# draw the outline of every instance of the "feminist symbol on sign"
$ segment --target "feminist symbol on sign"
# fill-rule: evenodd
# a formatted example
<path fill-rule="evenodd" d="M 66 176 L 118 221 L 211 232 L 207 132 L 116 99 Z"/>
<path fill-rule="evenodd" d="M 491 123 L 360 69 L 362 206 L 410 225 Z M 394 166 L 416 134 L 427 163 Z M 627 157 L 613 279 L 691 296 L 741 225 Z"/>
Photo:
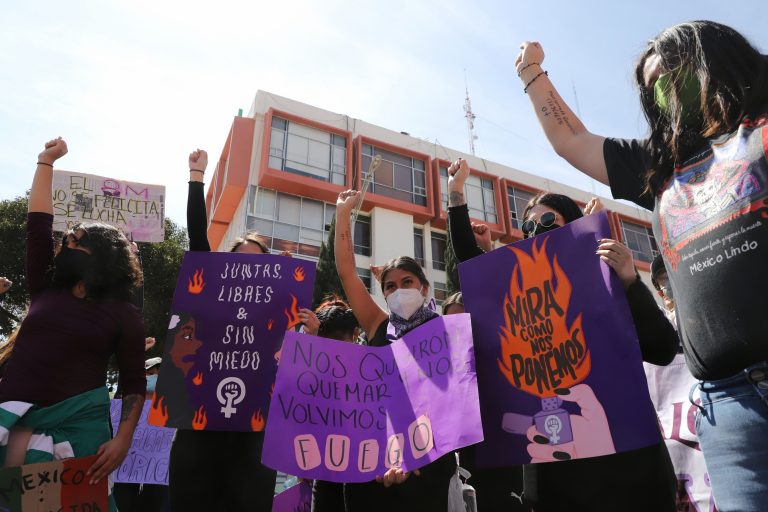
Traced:
<path fill-rule="evenodd" d="M 246 391 L 244 382 L 239 377 L 229 377 L 224 379 L 218 384 L 216 392 L 217 399 L 224 406 L 220 409 L 226 418 L 230 418 L 238 410 L 232 406 L 236 405 L 243 401 Z"/>
<path fill-rule="evenodd" d="M 562 423 L 559 417 L 553 415 L 549 415 L 545 420 L 546 430 L 549 435 L 550 433 L 550 440 L 551 444 L 556 444 L 559 442 L 560 438 L 559 434 L 562 429 Z"/>

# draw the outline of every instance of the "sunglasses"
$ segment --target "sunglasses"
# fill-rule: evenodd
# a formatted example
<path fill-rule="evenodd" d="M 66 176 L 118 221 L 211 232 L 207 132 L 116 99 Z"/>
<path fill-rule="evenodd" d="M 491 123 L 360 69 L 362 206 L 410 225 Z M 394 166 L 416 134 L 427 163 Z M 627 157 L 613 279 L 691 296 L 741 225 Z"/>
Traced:
<path fill-rule="evenodd" d="M 527 220 L 522 224 L 521 229 L 525 238 L 529 237 L 533 234 L 535 230 L 537 225 L 541 225 L 544 228 L 548 228 L 555 224 L 557 216 L 554 212 L 545 212 L 540 218 L 538 222 L 534 220 Z"/>

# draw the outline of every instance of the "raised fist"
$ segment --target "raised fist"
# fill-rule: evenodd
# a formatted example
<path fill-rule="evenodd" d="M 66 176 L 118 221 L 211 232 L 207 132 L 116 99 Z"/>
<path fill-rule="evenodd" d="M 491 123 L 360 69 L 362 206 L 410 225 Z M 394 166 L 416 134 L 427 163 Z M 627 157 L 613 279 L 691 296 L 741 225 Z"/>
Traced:
<path fill-rule="evenodd" d="M 51 165 L 58 159 L 65 155 L 68 151 L 66 142 L 60 137 L 58 137 L 45 143 L 45 148 L 38 156 L 38 162 Z"/>
<path fill-rule="evenodd" d="M 205 150 L 197 149 L 191 153 L 190 153 L 188 161 L 190 170 L 196 170 L 204 172 L 206 169 L 208 161 L 208 156 Z"/>

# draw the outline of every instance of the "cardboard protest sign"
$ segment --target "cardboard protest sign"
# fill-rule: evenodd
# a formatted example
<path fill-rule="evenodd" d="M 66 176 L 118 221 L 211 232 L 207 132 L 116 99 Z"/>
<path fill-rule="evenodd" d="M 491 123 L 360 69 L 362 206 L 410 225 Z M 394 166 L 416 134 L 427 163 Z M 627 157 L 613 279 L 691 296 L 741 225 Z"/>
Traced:
<path fill-rule="evenodd" d="M 309 482 L 303 481 L 276 495 L 273 500 L 272 512 L 310 512 L 312 499 L 312 486 Z"/>
<path fill-rule="evenodd" d="M 90 477 L 86 476 L 86 471 L 95 461 L 98 456 L 68 459 L 43 463 L 32 464 L 16 467 L 0 469 L 0 512 L 45 512 L 65 510 L 75 512 L 105 512 L 109 510 L 108 497 L 107 478 L 94 485 L 89 484 Z"/>
<path fill-rule="evenodd" d="M 184 429 L 238 431 L 261 431 L 264 427 L 284 332 L 300 324 L 299 308 L 311 306 L 315 274 L 315 262 L 282 256 L 259 254 L 188 252 L 185 256 L 179 275 L 171 309 L 171 318 L 154 399 L 148 418 L 150 424 Z"/>
<path fill-rule="evenodd" d="M 365 482 L 384 474 L 390 467 L 400 467 L 407 471 L 419 468 L 447 453 L 482 440 L 470 320 L 467 314 L 436 318 L 418 327 L 387 347 L 368 347 L 291 332 L 286 333 L 262 456 L 263 463 L 291 475 L 335 482 Z"/>
<path fill-rule="evenodd" d="M 585 217 L 553 231 L 503 247 L 460 264 L 459 271 L 465 306 L 472 318 L 485 442 L 477 448 L 478 464 L 485 466 L 501 466 L 590 457 L 646 447 L 661 440 L 655 415 L 644 377 L 639 345 L 623 287 L 618 277 L 595 253 L 599 239 L 611 237 L 606 214 L 600 213 Z"/>
<path fill-rule="evenodd" d="M 175 429 L 147 425 L 147 419 L 150 408 L 150 401 L 145 401 L 139 421 L 135 430 L 132 442 L 128 454 L 120 467 L 112 473 L 113 482 L 120 483 L 130 483 L 168 485 L 170 448 L 175 434 Z M 122 400 L 114 399 L 111 403 L 111 419 L 114 432 L 117 432 L 122 406 Z"/>
<path fill-rule="evenodd" d="M 53 205 L 54 215 L 53 230 L 61 232 L 66 231 L 81 222 L 103 222 L 119 228 L 132 240 L 146 242 L 161 242 L 164 238 L 164 217 L 165 187 L 132 182 L 77 172 L 57 170 L 53 175 Z"/>
<path fill-rule="evenodd" d="M 694 393 L 694 405 L 688 399 L 690 390 L 697 381 L 691 374 L 687 367 L 684 354 L 678 354 L 670 364 L 663 367 L 644 362 L 645 371 L 651 398 L 654 404 L 665 441 L 677 478 L 677 510 L 702 512 L 716 510 L 703 454 L 698 443 L 695 426 L 695 415 L 700 401 L 698 388 Z"/>

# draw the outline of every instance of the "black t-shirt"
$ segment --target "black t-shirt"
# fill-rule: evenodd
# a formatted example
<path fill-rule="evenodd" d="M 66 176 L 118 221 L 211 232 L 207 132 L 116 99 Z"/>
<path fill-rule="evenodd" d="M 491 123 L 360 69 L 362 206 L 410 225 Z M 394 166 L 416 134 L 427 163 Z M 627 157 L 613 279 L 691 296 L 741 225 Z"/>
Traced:
<path fill-rule="evenodd" d="M 681 338 L 690 370 L 696 378 L 710 380 L 725 378 L 754 363 L 768 359 L 768 333 L 763 293 L 768 282 L 768 142 L 767 117 L 753 121 L 744 121 L 735 132 L 712 141 L 709 146 L 675 169 L 672 176 L 652 193 L 644 193 L 643 177 L 648 169 L 650 159 L 643 140 L 605 139 L 604 155 L 613 197 L 632 201 L 653 211 L 653 232 L 667 268 L 674 296 Z"/>

